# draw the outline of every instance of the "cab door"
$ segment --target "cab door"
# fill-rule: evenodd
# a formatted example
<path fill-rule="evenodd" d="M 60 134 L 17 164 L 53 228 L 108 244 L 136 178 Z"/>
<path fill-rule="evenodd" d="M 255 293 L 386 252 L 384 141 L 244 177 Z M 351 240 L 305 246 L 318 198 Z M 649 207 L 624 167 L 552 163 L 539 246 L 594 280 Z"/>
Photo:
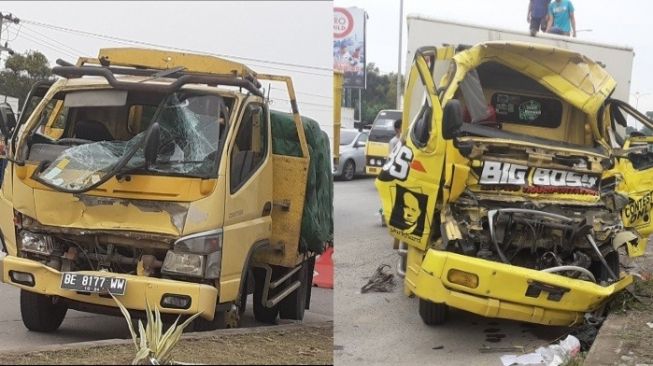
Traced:
<path fill-rule="evenodd" d="M 446 142 L 443 136 L 442 122 L 443 110 L 438 95 L 438 89 L 433 77 L 436 63 L 443 55 L 434 48 L 421 48 L 416 53 L 408 77 L 404 96 L 402 134 L 401 141 L 394 148 L 376 181 L 376 186 L 382 201 L 383 211 L 391 234 L 399 240 L 422 250 L 428 245 L 432 230 L 439 230 L 439 227 L 433 227 L 437 201 L 443 175 Z"/>
<path fill-rule="evenodd" d="M 17 255 L 15 232 L 13 202 L 12 203 L 13 189 L 13 164 L 4 158 L 0 167 L 3 171 L 1 180 L 0 195 L 0 233 L 2 240 L 3 250 L 10 255 Z M 42 100 L 54 81 L 44 80 L 35 83 L 24 101 L 18 122 L 12 131 L 6 131 L 5 142 L 5 154 L 11 158 L 15 158 L 15 144 L 21 127 L 27 120 L 35 108 Z"/>
<path fill-rule="evenodd" d="M 250 248 L 256 242 L 267 239 L 271 236 L 272 178 L 271 144 L 269 115 L 266 105 L 257 101 L 250 101 L 244 105 L 237 124 L 231 133 L 227 150 L 225 213 L 223 239 L 223 255 L 220 294 L 220 302 L 234 300 L 238 293 L 241 276 Z"/>
<path fill-rule="evenodd" d="M 616 189 L 627 196 L 629 201 L 621 211 L 624 226 L 635 229 L 642 238 L 636 246 L 629 245 L 628 249 L 631 256 L 636 256 L 644 253 L 649 237 L 653 232 L 653 122 L 630 105 L 618 100 L 609 100 L 606 105 L 606 111 L 604 115 L 604 121 L 608 122 L 608 136 L 612 146 L 617 147 L 615 172 L 622 177 Z"/>

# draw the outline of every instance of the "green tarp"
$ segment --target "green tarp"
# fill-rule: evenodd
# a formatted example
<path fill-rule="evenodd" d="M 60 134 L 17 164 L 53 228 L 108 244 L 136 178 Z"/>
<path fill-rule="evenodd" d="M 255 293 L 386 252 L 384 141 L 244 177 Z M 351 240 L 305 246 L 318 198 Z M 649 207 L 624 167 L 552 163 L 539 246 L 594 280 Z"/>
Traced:
<path fill-rule="evenodd" d="M 308 250 L 321 253 L 324 242 L 333 242 L 333 180 L 330 162 L 330 145 L 328 135 L 321 130 L 317 122 L 307 117 L 301 117 L 309 150 L 310 158 L 306 191 L 306 197 L 301 226 L 300 250 L 304 252 Z M 301 149 L 292 114 L 276 111 L 270 111 L 271 119 L 273 153 L 278 155 L 301 156 Z"/>

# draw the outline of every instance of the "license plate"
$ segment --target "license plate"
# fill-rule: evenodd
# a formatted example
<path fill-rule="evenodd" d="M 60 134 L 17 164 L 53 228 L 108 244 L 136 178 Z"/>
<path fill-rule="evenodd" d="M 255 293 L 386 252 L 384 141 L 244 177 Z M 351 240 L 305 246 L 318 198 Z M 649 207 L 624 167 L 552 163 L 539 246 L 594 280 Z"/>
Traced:
<path fill-rule="evenodd" d="M 73 273 L 66 273 L 68 272 L 62 274 L 61 287 L 63 289 L 95 293 L 108 293 L 116 295 L 124 295 L 127 283 L 126 279 Z"/>

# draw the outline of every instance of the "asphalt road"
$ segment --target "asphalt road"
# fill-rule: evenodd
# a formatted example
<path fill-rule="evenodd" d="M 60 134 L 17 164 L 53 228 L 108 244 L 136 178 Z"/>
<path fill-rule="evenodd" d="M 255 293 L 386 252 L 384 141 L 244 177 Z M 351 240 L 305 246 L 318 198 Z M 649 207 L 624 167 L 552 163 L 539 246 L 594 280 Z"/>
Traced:
<path fill-rule="evenodd" d="M 20 291 L 12 286 L 0 283 L 0 351 L 13 350 L 25 350 L 35 346 L 49 345 L 130 337 L 126 322 L 123 317 L 118 317 L 85 313 L 69 310 L 63 323 L 57 333 L 45 334 L 28 331 L 24 326 L 21 319 L 19 299 Z M 333 290 L 313 288 L 311 303 L 311 309 L 306 311 L 304 322 L 320 322 L 333 320 Z M 265 325 L 254 320 L 251 301 L 253 296 L 249 296 L 247 309 L 241 321 L 242 327 L 251 327 Z M 279 324 L 285 324 L 292 321 L 281 320 Z"/>
<path fill-rule="evenodd" d="M 334 257 L 335 267 L 335 298 L 334 361 L 340 365 L 370 364 L 489 365 L 501 365 L 500 356 L 516 352 L 483 353 L 478 350 L 484 346 L 495 347 L 524 346 L 534 349 L 556 339 L 563 330 L 559 328 L 527 325 L 512 321 L 485 318 L 461 311 L 451 310 L 448 323 L 434 328 L 423 324 L 417 310 L 419 300 L 403 296 L 403 281 L 397 277 L 397 285 L 393 293 L 361 293 L 360 289 L 380 264 L 390 264 L 394 269 L 398 256 L 392 248 L 392 240 L 385 228 L 381 227 L 378 211 L 381 205 L 372 179 L 365 178 L 347 182 L 336 182 L 335 189 L 336 232 Z M 488 334 L 500 335 L 488 341 Z"/>

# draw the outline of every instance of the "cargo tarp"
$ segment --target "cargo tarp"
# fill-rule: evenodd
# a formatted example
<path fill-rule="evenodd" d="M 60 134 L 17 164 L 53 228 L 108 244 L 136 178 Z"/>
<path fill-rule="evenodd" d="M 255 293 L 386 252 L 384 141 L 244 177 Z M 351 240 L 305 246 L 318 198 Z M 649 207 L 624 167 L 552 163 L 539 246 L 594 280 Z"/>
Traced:
<path fill-rule="evenodd" d="M 330 162 L 330 145 L 328 135 L 321 130 L 317 122 L 307 117 L 302 117 L 302 121 L 308 146 L 310 158 L 306 191 L 306 197 L 301 226 L 300 251 L 322 252 L 324 242 L 333 242 L 333 180 Z M 292 114 L 271 110 L 272 145 L 274 154 L 301 157 L 301 149 Z"/>

